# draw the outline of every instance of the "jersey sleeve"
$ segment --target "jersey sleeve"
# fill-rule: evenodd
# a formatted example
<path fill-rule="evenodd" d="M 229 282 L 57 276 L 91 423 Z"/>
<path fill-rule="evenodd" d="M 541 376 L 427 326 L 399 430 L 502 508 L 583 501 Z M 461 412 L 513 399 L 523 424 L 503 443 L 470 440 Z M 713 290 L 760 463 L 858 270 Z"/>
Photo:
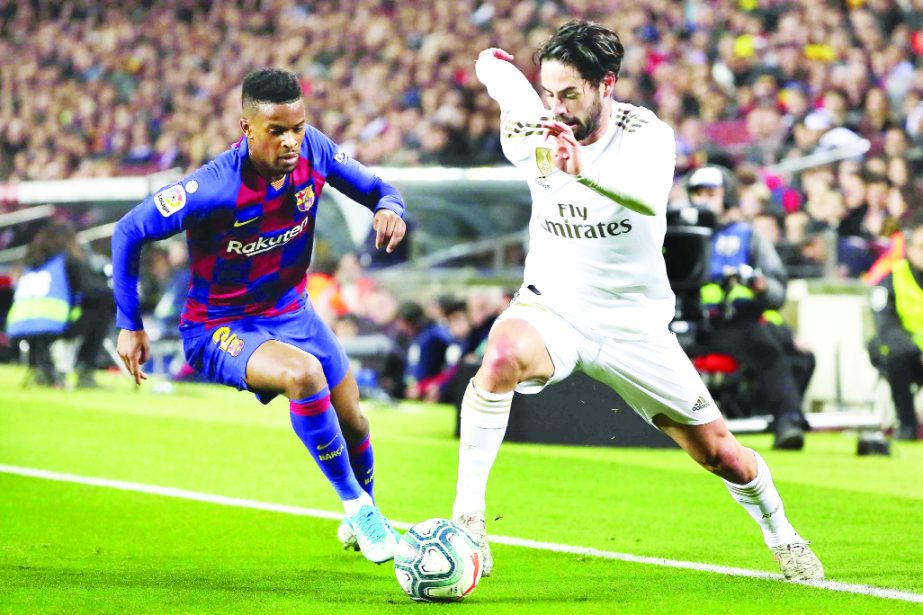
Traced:
<path fill-rule="evenodd" d="M 117 307 L 116 325 L 121 329 L 138 330 L 143 329 L 138 298 L 138 283 L 141 247 L 144 243 L 169 237 L 187 228 L 210 211 L 227 203 L 228 186 L 224 176 L 212 162 L 179 182 L 165 187 L 148 197 L 119 220 L 112 236 L 113 289 Z"/>
<path fill-rule="evenodd" d="M 308 137 L 310 147 L 318 149 L 326 174 L 326 181 L 351 199 L 363 205 L 374 212 L 384 209 L 391 211 L 403 218 L 405 210 L 403 198 L 395 187 L 383 180 L 364 165 L 348 156 L 328 137 L 313 127 L 308 127 Z"/>
<path fill-rule="evenodd" d="M 535 140 L 543 134 L 538 121 L 551 117 L 551 112 L 545 109 L 540 98 L 524 75 L 512 63 L 487 55 L 479 57 L 475 65 L 476 74 L 487 89 L 488 93 L 500 106 L 501 114 L 501 147 L 507 159 L 514 164 L 520 164 L 531 160 L 534 154 Z"/>
<path fill-rule="evenodd" d="M 604 155 L 593 164 L 582 170 L 577 181 L 627 207 L 648 215 L 664 215 L 673 181 L 675 165 L 675 140 L 672 128 L 649 113 L 647 117 L 632 115 L 618 119 L 623 125 L 624 136 L 616 159 Z"/>

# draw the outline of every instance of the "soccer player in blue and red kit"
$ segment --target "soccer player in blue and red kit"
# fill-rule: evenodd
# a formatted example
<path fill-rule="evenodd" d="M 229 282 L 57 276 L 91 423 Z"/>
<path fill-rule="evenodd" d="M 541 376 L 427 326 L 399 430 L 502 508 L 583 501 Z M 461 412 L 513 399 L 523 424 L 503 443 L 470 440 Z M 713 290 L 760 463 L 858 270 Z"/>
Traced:
<path fill-rule="evenodd" d="M 372 500 L 373 459 L 367 418 L 360 412 L 358 387 L 340 343 L 314 311 L 304 289 L 312 248 L 318 198 L 326 182 L 373 211 L 377 246 L 391 252 L 405 236 L 404 204 L 398 191 L 338 149 L 330 139 L 308 124 L 298 77 L 286 71 L 267 69 L 248 74 L 243 83 L 241 126 L 244 136 L 239 143 L 190 175 L 147 198 L 119 221 L 112 242 L 119 354 L 138 385 L 146 376 L 140 368 L 149 357 L 149 341 L 139 313 L 137 285 L 141 244 L 185 231 L 190 252 L 191 284 L 180 327 L 187 362 L 211 380 L 254 393 L 263 404 L 280 393 L 290 399 L 290 417 L 294 430 L 341 498 L 346 514 L 337 534 L 346 546 L 358 546 L 366 558 L 377 563 L 392 559 L 398 538 Z"/>

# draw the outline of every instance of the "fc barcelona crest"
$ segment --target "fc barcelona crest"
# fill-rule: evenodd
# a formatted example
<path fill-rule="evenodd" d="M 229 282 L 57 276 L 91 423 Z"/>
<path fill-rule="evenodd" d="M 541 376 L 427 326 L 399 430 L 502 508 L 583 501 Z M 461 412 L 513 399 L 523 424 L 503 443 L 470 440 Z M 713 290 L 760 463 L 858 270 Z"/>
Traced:
<path fill-rule="evenodd" d="M 535 158 L 537 167 L 542 177 L 547 176 L 557 168 L 552 159 L 552 153 L 550 148 L 541 147 L 537 147 L 535 151 Z"/>
<path fill-rule="evenodd" d="M 313 205 L 315 200 L 315 196 L 312 185 L 310 185 L 295 194 L 296 201 L 296 205 L 299 211 L 304 212 L 308 212 Z"/>

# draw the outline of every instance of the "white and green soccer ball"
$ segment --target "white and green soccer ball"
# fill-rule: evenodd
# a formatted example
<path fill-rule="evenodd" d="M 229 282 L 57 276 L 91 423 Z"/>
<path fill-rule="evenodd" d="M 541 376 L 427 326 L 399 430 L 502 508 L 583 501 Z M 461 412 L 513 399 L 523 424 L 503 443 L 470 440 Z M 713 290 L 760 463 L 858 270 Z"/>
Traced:
<path fill-rule="evenodd" d="M 394 558 L 395 573 L 404 592 L 413 599 L 419 601 L 460 601 L 472 592 L 481 578 L 482 564 L 477 543 L 463 528 L 450 520 L 437 518 L 420 522 L 412 527 L 403 535 Z"/>

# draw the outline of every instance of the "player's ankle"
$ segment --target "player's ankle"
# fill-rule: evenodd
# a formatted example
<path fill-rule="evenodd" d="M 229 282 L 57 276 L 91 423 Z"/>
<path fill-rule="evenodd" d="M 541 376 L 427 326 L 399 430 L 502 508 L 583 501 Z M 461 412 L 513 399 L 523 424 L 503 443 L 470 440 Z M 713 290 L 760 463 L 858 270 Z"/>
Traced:
<path fill-rule="evenodd" d="M 374 506 L 374 503 L 372 499 L 367 493 L 363 492 L 359 497 L 352 499 L 348 499 L 342 500 L 344 511 L 347 517 L 350 517 L 357 513 L 363 506 L 368 505 Z"/>

